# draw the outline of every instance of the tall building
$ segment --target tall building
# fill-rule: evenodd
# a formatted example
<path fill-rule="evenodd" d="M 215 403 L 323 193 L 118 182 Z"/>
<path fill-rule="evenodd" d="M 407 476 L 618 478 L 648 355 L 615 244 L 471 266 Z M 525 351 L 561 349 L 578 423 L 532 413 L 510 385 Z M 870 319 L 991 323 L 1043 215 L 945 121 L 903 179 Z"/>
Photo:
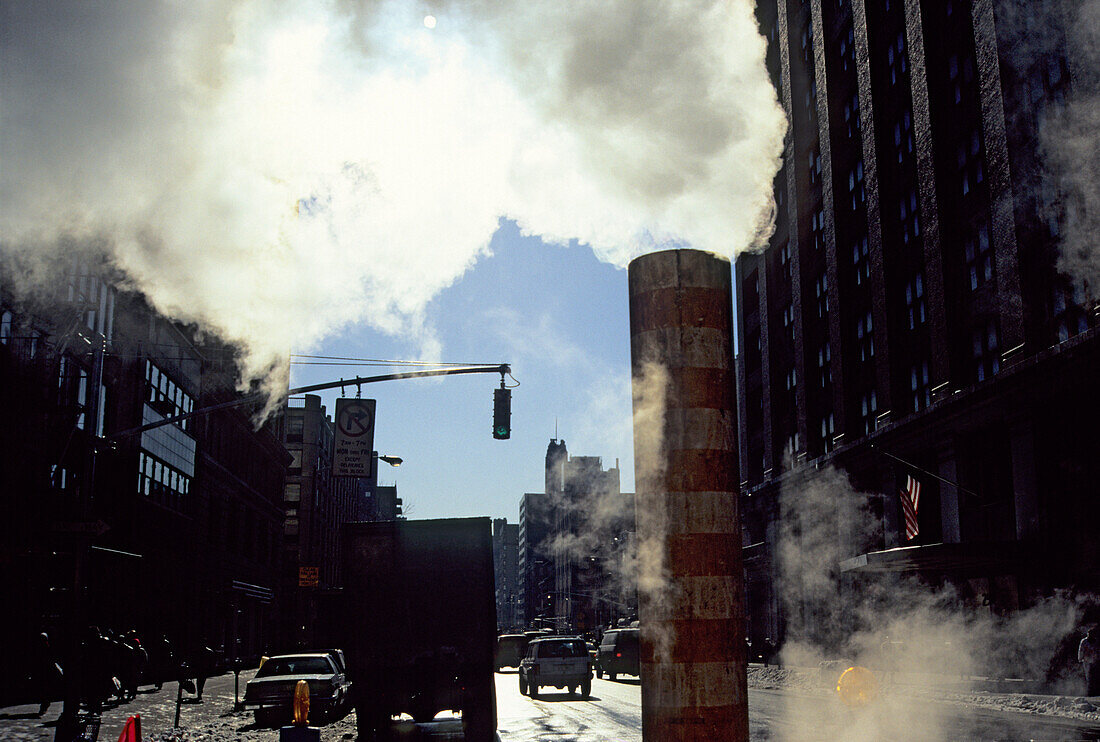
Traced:
<path fill-rule="evenodd" d="M 754 642 L 797 628 L 776 592 L 780 491 L 827 464 L 845 471 L 856 489 L 873 494 L 868 503 L 880 525 L 870 550 L 853 541 L 846 569 L 853 580 L 870 579 L 876 571 L 916 572 L 929 581 L 950 579 L 966 594 L 1011 609 L 1059 587 L 1100 587 L 1100 549 L 1091 529 L 1098 513 L 1096 446 L 1097 307 L 1057 265 L 1058 250 L 1074 214 L 1048 159 L 1055 124 L 1067 115 L 1079 71 L 1065 40 L 1078 3 L 1005 3 L 988 0 L 912 0 L 901 2 L 761 0 L 757 16 L 768 43 L 766 62 L 789 123 L 783 166 L 775 179 L 776 229 L 766 250 L 736 259 L 739 443 L 750 634 Z M 907 540 L 900 496 L 911 475 L 920 482 L 919 535 Z"/>
<path fill-rule="evenodd" d="M 0 265 L 0 506 L 3 510 L 0 592 L 8 607 L 3 618 L 5 650 L 18 666 L 30 637 L 45 629 L 56 647 L 65 647 L 65 636 L 90 624 L 119 631 L 135 629 L 144 637 L 165 633 L 181 649 L 203 642 L 232 656 L 257 656 L 276 639 L 282 492 L 288 457 L 272 426 L 254 429 L 248 407 L 232 407 L 145 429 L 171 418 L 239 399 L 232 351 L 191 329 L 157 314 L 141 296 L 118 289 L 110 270 L 93 259 L 73 258 L 65 265 L 53 265 L 49 290 L 14 284 L 8 264 Z"/>
<path fill-rule="evenodd" d="M 521 587 L 518 560 L 518 548 L 519 524 L 508 524 L 506 519 L 493 519 L 492 524 L 497 621 L 498 631 L 506 632 L 524 629 L 524 623 L 521 612 Z"/>
<path fill-rule="evenodd" d="M 358 478 L 334 477 L 332 468 L 335 437 L 334 424 L 319 396 L 308 394 L 301 398 L 290 398 L 285 414 L 285 443 L 291 458 L 284 495 L 283 545 L 284 555 L 284 590 L 288 600 L 286 639 L 296 646 L 319 646 L 325 633 L 327 604 L 323 598 L 339 587 L 339 536 L 342 523 L 356 520 L 360 515 L 363 500 L 367 497 L 365 480 Z"/>
<path fill-rule="evenodd" d="M 546 540 L 550 530 L 550 498 L 544 493 L 527 493 L 522 496 L 519 507 L 517 542 L 519 577 L 522 583 L 520 606 L 522 624 L 526 627 L 534 627 L 544 621 L 550 620 L 550 593 L 553 589 L 553 567 L 546 549 Z"/>

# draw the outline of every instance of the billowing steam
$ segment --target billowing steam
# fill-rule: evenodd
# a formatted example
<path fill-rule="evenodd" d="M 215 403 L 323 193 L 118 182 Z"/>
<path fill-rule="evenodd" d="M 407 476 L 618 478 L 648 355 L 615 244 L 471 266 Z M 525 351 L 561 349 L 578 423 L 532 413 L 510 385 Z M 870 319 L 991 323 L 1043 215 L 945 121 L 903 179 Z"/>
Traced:
<path fill-rule="evenodd" d="M 1064 106 L 1052 107 L 1041 131 L 1043 150 L 1063 198 L 1062 209 L 1061 248 L 1059 268 L 1069 274 L 1096 299 L 1100 298 L 1100 249 L 1095 238 L 1100 231 L 1100 0 L 1087 0 L 1081 3 L 1068 25 L 1068 44 L 1072 85 L 1071 97 Z"/>
<path fill-rule="evenodd" d="M 601 258 L 621 265 L 646 248 L 685 243 L 726 254 L 758 244 L 770 232 L 772 178 L 778 166 L 785 123 L 763 65 L 764 49 L 749 0 L 624 0 L 596 2 L 233 0 L 180 3 L 117 0 L 102 2 L 11 0 L 2 6 L 0 232 L 4 249 L 30 256 L 92 243 L 104 246 L 115 266 L 165 314 L 209 328 L 247 350 L 246 377 L 259 375 L 289 348 L 303 348 L 355 320 L 418 339 L 429 357 L 439 345 L 422 321 L 425 304 L 487 252 L 490 237 L 504 216 L 551 241 L 574 239 L 590 244 Z"/>
<path fill-rule="evenodd" d="M 633 380 L 634 458 L 635 464 L 637 539 L 635 571 L 639 601 L 639 614 L 643 636 L 653 649 L 657 663 L 667 661 L 675 640 L 669 621 L 664 620 L 677 596 L 666 559 L 669 528 L 667 507 L 665 502 L 667 457 L 665 453 L 665 431 L 668 393 L 670 381 L 668 367 L 656 362 L 646 361 L 636 368 Z"/>
<path fill-rule="evenodd" d="M 980 585 L 929 585 L 895 573 L 850 575 L 841 572 L 840 561 L 875 548 L 882 526 L 871 503 L 882 495 L 855 492 L 843 474 L 829 468 L 790 480 L 780 493 L 781 529 L 778 546 L 779 587 L 787 618 L 787 638 L 781 654 L 783 663 L 804 667 L 824 666 L 822 684 L 834 686 L 840 670 L 853 664 L 869 667 L 886 689 L 880 700 L 860 713 L 843 715 L 840 703 L 822 707 L 829 718 L 816 718 L 803 707 L 792 708 L 789 722 L 796 731 L 792 738 L 873 740 L 911 738 L 915 728 L 923 740 L 951 739 L 935 705 L 908 703 L 893 693 L 894 685 L 906 684 L 906 696 L 933 685 L 963 691 L 972 677 L 1046 679 L 1057 691 L 1074 692 L 1073 678 L 1058 677 L 1059 645 L 1081 625 L 1086 598 L 1055 594 L 1035 601 L 1032 605 L 1001 615 L 990 608 Z M 825 728 L 838 732 L 835 737 L 825 733 Z"/>

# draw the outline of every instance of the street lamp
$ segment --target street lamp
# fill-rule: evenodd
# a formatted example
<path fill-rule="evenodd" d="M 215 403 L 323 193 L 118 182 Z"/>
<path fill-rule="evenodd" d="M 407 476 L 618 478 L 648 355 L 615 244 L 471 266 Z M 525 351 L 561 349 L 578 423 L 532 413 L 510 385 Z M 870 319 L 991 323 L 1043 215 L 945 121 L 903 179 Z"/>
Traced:
<path fill-rule="evenodd" d="M 390 455 L 377 455 L 376 453 L 377 458 L 382 461 L 394 467 L 398 467 L 403 463 L 403 459 L 399 457 Z"/>

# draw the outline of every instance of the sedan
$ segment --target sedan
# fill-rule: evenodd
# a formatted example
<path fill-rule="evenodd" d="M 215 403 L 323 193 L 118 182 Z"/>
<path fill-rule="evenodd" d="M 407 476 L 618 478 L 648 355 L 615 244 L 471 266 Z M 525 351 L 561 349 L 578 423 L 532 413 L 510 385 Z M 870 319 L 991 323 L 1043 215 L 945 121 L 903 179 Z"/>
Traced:
<path fill-rule="evenodd" d="M 294 694 L 298 681 L 304 680 L 309 684 L 310 716 L 314 720 L 324 717 L 333 717 L 343 710 L 349 698 L 350 682 L 329 653 L 312 653 L 274 656 L 265 661 L 252 680 L 247 683 L 243 705 L 254 709 L 257 722 L 263 720 L 270 711 L 288 717 L 293 709 Z"/>

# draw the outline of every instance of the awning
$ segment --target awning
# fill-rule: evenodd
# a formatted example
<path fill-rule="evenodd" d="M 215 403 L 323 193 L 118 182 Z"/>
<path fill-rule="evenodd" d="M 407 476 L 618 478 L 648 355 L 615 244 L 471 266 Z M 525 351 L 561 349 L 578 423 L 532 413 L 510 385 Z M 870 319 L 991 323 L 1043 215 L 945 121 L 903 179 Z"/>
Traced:
<path fill-rule="evenodd" d="M 1012 571 L 1020 565 L 1022 544 L 1016 541 L 997 542 L 941 543 L 906 547 L 870 552 L 842 561 L 841 572 L 871 573 L 900 572 L 950 573 L 969 573 L 986 574 Z"/>

